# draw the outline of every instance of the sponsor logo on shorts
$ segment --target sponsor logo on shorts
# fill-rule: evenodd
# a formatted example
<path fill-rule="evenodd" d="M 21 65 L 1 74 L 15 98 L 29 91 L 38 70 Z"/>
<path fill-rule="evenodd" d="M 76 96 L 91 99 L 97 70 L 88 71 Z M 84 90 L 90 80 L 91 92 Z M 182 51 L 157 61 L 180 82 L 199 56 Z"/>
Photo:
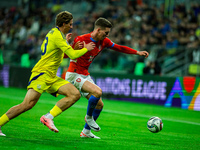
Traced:
<path fill-rule="evenodd" d="M 81 80 L 82 79 L 78 78 L 77 77 L 76 82 L 81 82 Z"/>

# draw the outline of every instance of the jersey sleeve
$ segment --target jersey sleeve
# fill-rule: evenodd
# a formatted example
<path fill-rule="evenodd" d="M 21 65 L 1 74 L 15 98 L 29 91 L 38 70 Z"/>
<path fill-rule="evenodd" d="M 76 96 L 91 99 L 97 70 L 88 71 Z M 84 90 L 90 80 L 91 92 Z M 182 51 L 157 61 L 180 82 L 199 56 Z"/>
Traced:
<path fill-rule="evenodd" d="M 75 59 L 80 57 L 86 53 L 87 52 L 88 52 L 87 48 L 83 48 L 79 50 L 74 50 L 70 45 L 70 48 L 64 50 L 64 53 L 68 55 L 70 59 Z"/>
<path fill-rule="evenodd" d="M 88 51 L 86 48 L 83 48 L 79 50 L 74 50 L 66 41 L 66 39 L 61 36 L 57 36 L 56 41 L 57 48 L 58 46 L 70 59 L 74 59 L 78 58 L 83 55 Z"/>
<path fill-rule="evenodd" d="M 106 38 L 104 42 L 105 42 L 107 48 L 113 49 L 113 50 L 124 53 L 129 54 L 137 54 L 137 50 L 135 50 L 126 46 L 119 45 L 114 43 L 108 38 Z"/>
<path fill-rule="evenodd" d="M 76 43 L 76 42 L 80 41 L 80 38 L 78 37 L 77 36 L 71 44 L 71 47 L 74 48 L 74 47 Z M 69 58 L 67 54 L 66 55 L 65 53 L 63 58 Z"/>
<path fill-rule="evenodd" d="M 105 43 L 105 47 L 110 48 L 114 47 L 115 43 L 110 40 L 109 38 L 105 38 L 103 42 Z"/>
<path fill-rule="evenodd" d="M 129 47 L 116 44 L 112 47 L 110 48 L 116 51 L 128 54 L 137 54 L 137 50 L 135 50 Z"/>

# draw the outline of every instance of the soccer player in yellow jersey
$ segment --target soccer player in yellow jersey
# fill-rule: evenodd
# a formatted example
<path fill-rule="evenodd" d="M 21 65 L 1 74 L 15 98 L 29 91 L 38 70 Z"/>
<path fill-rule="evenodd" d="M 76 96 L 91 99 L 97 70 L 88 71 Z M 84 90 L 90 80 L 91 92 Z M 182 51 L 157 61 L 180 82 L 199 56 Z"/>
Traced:
<path fill-rule="evenodd" d="M 27 92 L 25 97 L 22 103 L 10 108 L 6 113 L 1 116 L 0 121 L 0 136 L 6 136 L 2 132 L 1 127 L 7 123 L 7 122 L 30 109 L 36 104 L 40 97 L 43 92 L 47 92 L 53 95 L 61 94 L 65 96 L 65 97 L 58 101 L 51 111 L 49 112 L 50 116 L 55 117 L 57 116 L 75 103 L 80 97 L 80 93 L 72 84 L 65 80 L 61 78 L 56 76 L 57 70 L 61 63 L 63 59 L 64 53 L 69 56 L 70 59 L 75 59 L 83 55 L 87 52 L 93 50 L 95 46 L 94 43 L 84 44 L 84 48 L 80 50 L 75 50 L 67 43 L 66 39 L 65 34 L 67 34 L 72 27 L 73 22 L 73 18 L 72 14 L 67 11 L 63 11 L 56 16 L 56 27 L 51 29 L 45 38 L 41 46 L 42 54 L 41 58 L 32 70 L 32 72 L 27 88 Z M 39 120 L 49 128 L 49 129 L 53 131 L 58 132 L 58 130 L 55 126 L 51 118 L 47 118 L 44 116 Z"/>

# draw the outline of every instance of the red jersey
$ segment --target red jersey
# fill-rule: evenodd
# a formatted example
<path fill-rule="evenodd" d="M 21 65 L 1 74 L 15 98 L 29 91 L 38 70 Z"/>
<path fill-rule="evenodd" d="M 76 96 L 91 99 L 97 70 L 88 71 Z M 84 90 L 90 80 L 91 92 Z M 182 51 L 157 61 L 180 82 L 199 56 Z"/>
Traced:
<path fill-rule="evenodd" d="M 71 72 L 80 74 L 85 75 L 89 75 L 88 69 L 94 58 L 105 48 L 109 48 L 119 52 L 130 54 L 136 54 L 137 52 L 137 51 L 126 46 L 122 46 L 114 43 L 108 38 L 102 39 L 104 40 L 96 41 L 93 39 L 92 38 L 90 33 L 89 33 L 87 34 L 86 34 L 79 36 L 75 38 L 72 47 L 74 48 L 76 42 L 81 41 L 81 42 L 85 41 L 86 45 L 87 44 L 91 42 L 94 42 L 96 46 L 95 47 L 92 51 L 89 51 L 82 56 L 74 60 L 70 60 L 70 64 L 68 69 L 67 72 Z"/>

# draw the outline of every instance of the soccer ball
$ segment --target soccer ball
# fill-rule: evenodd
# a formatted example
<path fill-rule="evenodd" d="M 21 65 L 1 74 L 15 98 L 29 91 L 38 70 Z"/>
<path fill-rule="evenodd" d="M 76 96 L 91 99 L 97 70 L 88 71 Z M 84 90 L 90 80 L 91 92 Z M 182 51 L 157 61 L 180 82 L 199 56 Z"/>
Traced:
<path fill-rule="evenodd" d="M 162 120 L 158 117 L 154 117 L 156 116 L 152 117 L 148 120 L 147 125 L 148 130 L 154 133 L 160 132 L 162 130 L 163 126 Z"/>

